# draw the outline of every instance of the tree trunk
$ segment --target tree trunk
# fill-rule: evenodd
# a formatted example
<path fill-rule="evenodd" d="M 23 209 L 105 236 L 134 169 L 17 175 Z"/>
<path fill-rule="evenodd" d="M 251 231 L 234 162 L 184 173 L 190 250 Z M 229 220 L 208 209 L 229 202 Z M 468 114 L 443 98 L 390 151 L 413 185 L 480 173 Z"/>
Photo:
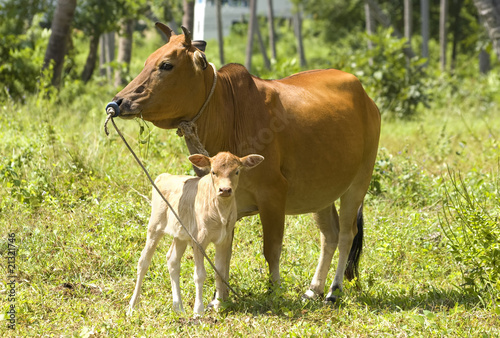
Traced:
<path fill-rule="evenodd" d="M 43 68 L 48 67 L 53 59 L 54 65 L 52 79 L 52 86 L 59 87 L 61 79 L 64 62 L 64 58 L 67 49 L 67 45 L 71 32 L 70 28 L 76 6 L 76 0 L 58 0 L 53 20 L 51 26 L 51 34 L 45 55 Z"/>
<path fill-rule="evenodd" d="M 255 30 L 256 18 L 256 12 L 257 0 L 250 0 L 250 15 L 248 29 L 247 38 L 246 55 L 245 62 L 245 66 L 250 73 L 251 71 L 251 62 L 253 46 L 253 38 Z"/>
<path fill-rule="evenodd" d="M 264 65 L 266 68 L 266 69 L 270 70 L 270 61 L 267 55 L 267 53 L 265 45 L 260 31 L 260 28 L 257 21 L 255 24 L 255 30 L 258 38 L 259 46 L 261 50 L 262 56 L 263 54 Z M 257 18 L 254 19 L 257 20 Z"/>
<path fill-rule="evenodd" d="M 87 82 L 90 80 L 94 71 L 97 59 L 97 55 L 99 43 L 99 34 L 95 34 L 90 37 L 90 40 L 89 51 L 88 55 L 84 69 L 82 73 L 82 81 Z"/>
<path fill-rule="evenodd" d="M 490 70 L 491 69 L 490 56 L 482 47 L 479 54 L 479 69 L 481 74 L 487 74 Z"/>
<path fill-rule="evenodd" d="M 446 27 L 448 12 L 448 0 L 441 0 L 440 7 L 440 21 L 439 25 L 440 39 L 440 60 L 441 70 L 444 71 L 446 70 L 446 61 L 447 39 L 447 27 Z"/>
<path fill-rule="evenodd" d="M 451 66 L 451 70 L 454 70 L 455 68 L 457 53 L 458 44 L 460 40 L 461 36 L 460 35 L 460 24 L 461 26 L 460 18 L 460 14 L 463 3 L 463 0 L 457 0 L 453 7 L 453 14 L 452 12 L 453 18 L 453 42 L 452 47 Z"/>
<path fill-rule="evenodd" d="M 115 87 L 118 87 L 127 84 L 126 77 L 128 75 L 132 52 L 133 33 L 135 22 L 133 19 L 127 19 L 122 22 L 120 31 L 121 33 L 118 43 L 118 55 L 117 60 L 120 66 L 119 67 L 115 74 L 115 79 L 114 83 Z"/>
<path fill-rule="evenodd" d="M 100 51 L 99 56 L 100 72 L 101 76 L 105 76 L 109 80 L 111 80 L 113 76 L 113 69 L 110 64 L 115 58 L 115 41 L 114 32 L 109 32 L 101 35 L 100 40 Z"/>
<path fill-rule="evenodd" d="M 221 9 L 221 0 L 216 0 L 216 9 L 217 29 L 218 37 L 219 53 L 221 66 L 225 64 L 224 57 L 224 51 L 223 30 L 222 22 Z"/>
<path fill-rule="evenodd" d="M 186 27 L 191 32 L 193 31 L 194 13 L 194 9 L 195 1 L 193 0 L 183 0 L 183 10 L 182 25 Z"/>
<path fill-rule="evenodd" d="M 371 11 L 371 12 L 376 20 L 386 28 L 388 28 L 392 26 L 391 22 L 389 17 L 383 13 L 383 12 L 380 8 L 375 0 L 364 0 L 369 4 Z M 411 48 L 412 47 L 407 47 L 409 48 L 404 48 L 403 51 L 407 56 L 411 58 L 415 57 L 415 54 Z M 396 36 L 398 38 L 402 38 L 401 34 L 397 29 L 393 27 L 393 36 Z"/>
<path fill-rule="evenodd" d="M 407 48 L 411 49 L 412 24 L 412 0 L 404 0 L 404 35 L 407 41 Z M 407 66 L 409 67 L 411 57 L 407 56 Z"/>
<path fill-rule="evenodd" d="M 428 59 L 429 57 L 429 39 L 430 31 L 429 26 L 430 28 L 429 0 L 421 0 L 421 23 L 422 45 L 422 57 Z M 428 62 L 429 61 L 426 61 L 426 66 Z"/>
<path fill-rule="evenodd" d="M 272 59 L 277 60 L 276 46 L 275 39 L 274 19 L 273 0 L 269 0 L 267 1 L 268 5 L 268 18 L 269 36 L 269 40 L 271 52 L 271 55 Z"/>
<path fill-rule="evenodd" d="M 500 61 L 500 0 L 474 0 L 474 4 L 478 10 L 479 15 L 487 31 L 489 36 L 492 41 L 493 47 L 499 61 Z"/>
<path fill-rule="evenodd" d="M 365 15 L 366 31 L 369 36 L 373 34 L 375 29 L 375 23 L 374 18 L 372 14 L 371 8 L 369 3 L 365 0 L 364 7 Z M 374 46 L 372 41 L 369 37 L 367 43 L 368 50 L 372 50 Z M 369 65 L 373 67 L 373 58 L 369 57 Z"/>
<path fill-rule="evenodd" d="M 305 56 L 304 47 L 303 49 L 302 28 L 302 21 L 301 14 L 299 8 L 296 8 L 296 10 L 293 16 L 294 28 L 294 32 L 296 36 L 297 40 L 297 46 L 300 62 L 300 66 L 304 68 L 307 64 Z"/>

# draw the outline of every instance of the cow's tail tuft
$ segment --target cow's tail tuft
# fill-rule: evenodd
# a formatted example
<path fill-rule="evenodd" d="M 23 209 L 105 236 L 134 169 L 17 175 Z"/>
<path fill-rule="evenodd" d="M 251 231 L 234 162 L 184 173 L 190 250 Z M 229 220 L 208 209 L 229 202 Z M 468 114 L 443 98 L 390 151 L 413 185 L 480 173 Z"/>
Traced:
<path fill-rule="evenodd" d="M 353 240 L 353 243 L 349 255 L 345 272 L 345 277 L 350 281 L 354 279 L 355 277 L 359 279 L 359 269 L 358 271 L 359 261 L 362 253 L 363 239 L 363 205 L 362 203 L 358 210 L 357 217 L 357 233 Z"/>

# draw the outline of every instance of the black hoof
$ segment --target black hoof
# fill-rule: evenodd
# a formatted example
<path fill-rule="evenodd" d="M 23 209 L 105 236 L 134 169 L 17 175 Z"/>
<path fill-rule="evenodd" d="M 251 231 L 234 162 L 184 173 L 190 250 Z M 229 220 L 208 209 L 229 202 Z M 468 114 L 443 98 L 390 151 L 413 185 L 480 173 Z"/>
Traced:
<path fill-rule="evenodd" d="M 328 305 L 333 305 L 338 301 L 340 297 L 339 296 L 331 295 L 327 297 L 326 297 L 324 301 L 325 304 Z"/>

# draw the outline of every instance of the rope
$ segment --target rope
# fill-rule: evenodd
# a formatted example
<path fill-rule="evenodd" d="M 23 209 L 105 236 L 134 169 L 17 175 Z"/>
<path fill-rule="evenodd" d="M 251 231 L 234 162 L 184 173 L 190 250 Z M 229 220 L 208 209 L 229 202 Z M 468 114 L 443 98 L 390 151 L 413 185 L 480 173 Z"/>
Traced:
<path fill-rule="evenodd" d="M 239 298 L 241 297 L 230 285 L 221 274 L 217 269 L 214 264 L 208 256 L 205 251 L 201 245 L 188 230 L 181 220 L 177 213 L 174 209 L 169 202 L 161 192 L 152 179 L 149 173 L 135 153 L 128 143 L 125 139 L 123 135 L 115 123 L 113 117 L 115 112 L 112 108 L 108 108 L 107 112 L 108 114 L 107 119 L 106 117 L 104 128 L 108 136 L 107 128 L 107 124 L 110 119 L 114 127 L 118 134 L 134 157 L 136 161 L 142 169 L 148 178 L 150 182 L 154 188 L 162 198 L 167 205 L 169 207 L 179 223 L 182 227 L 188 234 L 191 239 L 207 260 L 216 273 L 221 279 L 225 285 L 229 288 L 229 290 Z"/>
<path fill-rule="evenodd" d="M 214 77 L 212 86 L 210 91 L 203 105 L 200 110 L 194 118 L 190 121 L 182 121 L 179 125 L 176 134 L 180 137 L 184 136 L 187 143 L 191 144 L 195 149 L 197 153 L 202 154 L 206 156 L 210 156 L 204 147 L 199 139 L 197 132 L 197 126 L 194 124 L 201 115 L 205 109 L 214 93 L 217 81 L 217 71 L 213 63 L 209 63 L 212 68 L 214 72 Z"/>

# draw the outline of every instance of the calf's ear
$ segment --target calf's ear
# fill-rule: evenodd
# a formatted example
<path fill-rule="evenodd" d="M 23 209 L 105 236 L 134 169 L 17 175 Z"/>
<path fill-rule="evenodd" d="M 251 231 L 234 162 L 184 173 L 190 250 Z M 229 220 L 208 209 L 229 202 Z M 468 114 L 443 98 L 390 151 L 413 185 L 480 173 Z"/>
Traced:
<path fill-rule="evenodd" d="M 250 154 L 252 155 L 248 155 L 240 159 L 244 168 L 249 169 L 253 168 L 260 164 L 264 159 L 264 157 L 260 155 L 256 154 Z"/>
<path fill-rule="evenodd" d="M 204 155 L 199 154 L 195 154 L 188 157 L 192 164 L 201 169 L 209 169 L 211 166 L 210 158 Z"/>

